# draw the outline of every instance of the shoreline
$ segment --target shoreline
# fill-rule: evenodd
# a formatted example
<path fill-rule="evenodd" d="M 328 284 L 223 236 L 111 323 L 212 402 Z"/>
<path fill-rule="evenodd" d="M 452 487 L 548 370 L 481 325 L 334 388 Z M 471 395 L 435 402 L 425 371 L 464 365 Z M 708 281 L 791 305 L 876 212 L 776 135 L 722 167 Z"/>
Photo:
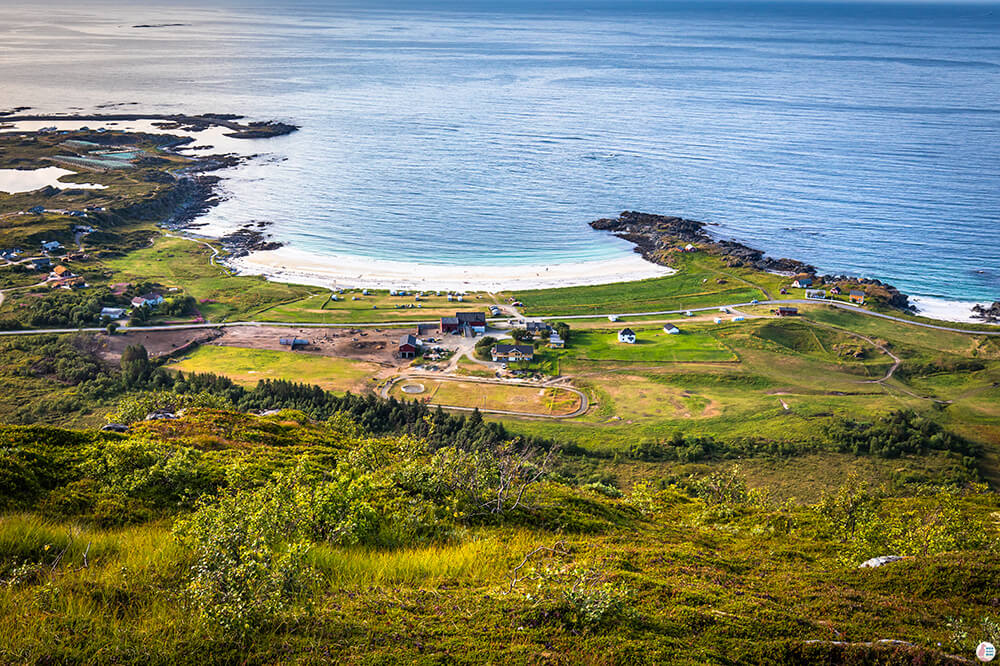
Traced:
<path fill-rule="evenodd" d="M 180 200 L 160 226 L 194 239 L 205 238 L 220 241 L 235 255 L 221 261 L 237 274 L 260 275 L 271 281 L 332 288 L 345 287 L 424 290 L 489 291 L 540 289 L 622 283 L 676 274 L 664 251 L 674 244 L 659 234 L 672 237 L 671 241 L 693 242 L 708 246 L 731 262 L 782 273 L 818 272 L 813 266 L 794 259 L 776 259 L 743 244 L 711 237 L 706 223 L 672 217 L 628 212 L 616 219 L 596 219 L 590 226 L 631 242 L 635 253 L 618 258 L 589 260 L 572 263 L 513 265 L 452 265 L 375 259 L 363 256 L 318 254 L 279 244 L 272 235 L 262 231 L 270 222 L 249 223 L 228 234 L 199 233 L 198 220 L 218 201 L 220 177 L 206 173 L 234 166 L 255 156 L 230 154 L 183 155 L 193 163 L 175 175 Z M 176 144 L 165 149 L 172 152 L 190 148 L 196 134 L 215 127 L 231 139 L 268 138 L 297 131 L 298 127 L 273 121 L 245 122 L 243 116 L 224 114 L 203 115 L 130 113 L 88 114 L 25 114 L 23 107 L 0 115 L 7 132 L 26 122 L 145 121 L 152 127 L 130 131 L 171 134 L 171 130 L 183 132 Z M 893 305 L 902 311 L 943 321 L 966 323 L 997 323 L 972 316 L 974 305 L 989 308 L 991 304 L 903 294 L 876 279 L 863 281 L 889 290 Z"/>
<path fill-rule="evenodd" d="M 345 255 L 318 255 L 286 246 L 277 249 L 250 253 L 243 256 L 223 260 L 226 266 L 241 275 L 263 275 L 267 280 L 333 288 L 355 288 L 472 291 L 498 291 L 551 288 L 619 283 L 672 275 L 677 269 L 648 262 L 637 254 L 628 255 L 621 258 L 546 265 L 456 265 L 424 264 Z"/>

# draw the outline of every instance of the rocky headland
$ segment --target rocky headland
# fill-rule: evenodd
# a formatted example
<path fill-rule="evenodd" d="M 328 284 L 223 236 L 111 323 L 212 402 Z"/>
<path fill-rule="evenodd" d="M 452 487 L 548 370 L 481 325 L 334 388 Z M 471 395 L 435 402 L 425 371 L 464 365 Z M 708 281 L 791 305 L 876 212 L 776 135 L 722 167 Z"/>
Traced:
<path fill-rule="evenodd" d="M 975 305 L 972 309 L 972 317 L 983 320 L 988 323 L 1000 323 L 1000 301 L 996 301 L 989 305 Z"/>
<path fill-rule="evenodd" d="M 894 287 L 879 280 L 840 275 L 818 275 L 815 266 L 793 259 L 768 257 L 765 252 L 732 240 L 717 240 L 708 233 L 706 223 L 674 216 L 667 216 L 626 210 L 616 218 L 601 218 L 590 223 L 591 228 L 611 232 L 635 245 L 635 251 L 651 262 L 669 266 L 675 256 L 689 245 L 719 257 L 730 267 L 743 267 L 791 276 L 806 275 L 815 278 L 818 284 L 843 289 L 857 288 L 865 291 L 868 299 L 908 312 L 914 310 L 907 296 Z"/>

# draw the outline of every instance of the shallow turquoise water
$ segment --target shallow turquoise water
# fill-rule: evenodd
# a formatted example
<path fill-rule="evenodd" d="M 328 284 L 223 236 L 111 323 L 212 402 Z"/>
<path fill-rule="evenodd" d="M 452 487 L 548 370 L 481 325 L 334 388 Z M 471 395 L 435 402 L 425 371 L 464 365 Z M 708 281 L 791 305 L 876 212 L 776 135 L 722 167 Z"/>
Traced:
<path fill-rule="evenodd" d="M 681 215 L 719 224 L 715 232 L 834 271 L 883 278 L 914 294 L 961 300 L 1000 299 L 1000 13 L 995 6 L 649 3 L 627 10 L 575 5 L 424 5 L 422 10 L 303 3 L 272 8 L 218 3 L 160 8 L 121 1 L 53 10 L 6 4 L 0 9 L 2 103 L 54 110 L 138 101 L 122 110 L 225 111 L 290 120 L 304 126 L 302 132 L 255 146 L 274 155 L 236 173 L 227 185 L 233 197 L 210 215 L 214 221 L 233 226 L 252 220 L 272 220 L 275 236 L 308 251 L 459 264 L 533 263 L 619 256 L 630 248 L 586 227 L 586 222 L 626 208 Z M 142 29 L 133 25 L 175 22 L 184 26 Z"/>

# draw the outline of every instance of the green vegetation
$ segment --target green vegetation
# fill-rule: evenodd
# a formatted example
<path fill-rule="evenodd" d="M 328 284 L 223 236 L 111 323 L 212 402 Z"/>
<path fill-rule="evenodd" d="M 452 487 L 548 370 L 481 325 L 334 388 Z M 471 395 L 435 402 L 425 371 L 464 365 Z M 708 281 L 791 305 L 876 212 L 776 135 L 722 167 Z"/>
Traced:
<path fill-rule="evenodd" d="M 0 437 L 0 613 L 0 663 L 189 663 L 307 663 L 494 662 L 499 654 L 512 663 L 952 663 L 982 640 L 1000 642 L 995 621 L 1000 469 L 1000 339 L 909 326 L 817 303 L 803 306 L 797 320 L 770 319 L 766 306 L 746 307 L 747 321 L 673 317 L 684 333 L 666 335 L 661 315 L 627 317 L 640 343 L 622 345 L 605 319 L 554 322 L 568 347 L 550 350 L 538 339 L 535 362 L 510 366 L 518 374 L 568 375 L 592 404 L 584 416 L 563 421 L 448 414 L 399 392 L 384 401 L 369 391 L 381 370 L 373 364 L 292 352 L 202 346 L 174 359 L 152 359 L 144 348 L 115 335 L 47 335 L 0 339 L 0 421 Z M 108 132 L 105 139 L 136 151 L 137 163 L 69 177 L 109 185 L 105 190 L 50 190 L 0 197 L 0 248 L 55 239 L 74 250 L 64 263 L 92 286 L 72 291 L 41 286 L 47 275 L 24 264 L 0 267 L 0 328 L 105 326 L 100 308 L 127 306 L 132 296 L 160 290 L 169 302 L 133 313 L 133 324 L 159 323 L 171 318 L 342 323 L 430 320 L 498 300 L 520 299 L 529 315 L 596 315 L 706 307 L 776 297 L 787 279 L 731 266 L 705 252 L 672 254 L 675 276 L 629 284 L 465 296 L 463 304 L 440 296 L 392 296 L 383 291 L 340 293 L 228 274 L 207 242 L 159 235 L 153 225 L 198 196 L 171 175 L 190 161 L 161 151 L 165 139 Z M 422 379 L 432 403 L 564 415 L 577 407 L 578 396 L 561 388 Z M 66 137 L 1 137 L 0 166 L 23 166 L 67 155 L 74 168 L 94 167 L 87 144 L 62 144 Z M 67 214 L 20 214 L 39 202 L 49 209 L 95 207 L 85 218 L 97 231 L 77 237 Z M 877 569 L 858 570 L 860 562 L 880 554 L 906 557 Z M 492 377 L 482 366 L 459 360 L 459 373 Z M 482 359 L 495 341 L 484 337 L 475 347 Z M 96 431 L 106 421 L 125 433 Z"/>
<path fill-rule="evenodd" d="M 605 314 L 674 310 L 746 302 L 767 297 L 757 283 L 751 282 L 741 275 L 749 272 L 725 267 L 722 262 L 707 256 L 687 255 L 678 258 L 676 268 L 680 271 L 671 276 L 627 283 L 525 291 L 519 291 L 515 295 L 524 305 L 524 311 L 531 316 L 543 316 Z"/>
<path fill-rule="evenodd" d="M 737 360 L 733 353 L 722 344 L 706 330 L 691 330 L 679 335 L 666 334 L 661 328 L 651 329 L 634 327 L 637 337 L 636 344 L 620 343 L 617 338 L 617 330 L 579 330 L 575 332 L 572 348 L 567 354 L 579 360 L 602 361 L 619 361 L 639 363 L 684 362 L 729 362 Z"/>
<path fill-rule="evenodd" d="M 213 373 L 225 376 L 242 385 L 251 387 L 263 379 L 280 379 L 313 384 L 332 391 L 362 391 L 372 383 L 372 377 L 379 369 L 377 365 L 360 361 L 303 353 L 218 346 L 202 346 L 167 366 L 188 373 Z"/>
<path fill-rule="evenodd" d="M 245 317 L 275 304 L 300 299 L 309 292 L 305 287 L 269 282 L 260 277 L 234 277 L 225 269 L 209 261 L 213 251 L 202 243 L 182 238 L 166 236 L 157 239 L 153 246 L 132 252 L 123 257 L 107 261 L 106 265 L 117 282 L 146 281 L 180 289 L 197 300 L 197 308 L 208 319 L 214 321 Z"/>
<path fill-rule="evenodd" d="M 387 290 L 348 289 L 338 294 L 326 292 L 311 295 L 298 301 L 276 305 L 255 313 L 252 318 L 259 321 L 298 323 L 303 322 L 326 323 L 343 323 L 384 322 L 388 325 L 398 322 L 435 321 L 444 316 L 454 316 L 456 311 L 469 311 L 484 310 L 486 304 L 493 301 L 487 294 L 467 294 L 462 302 L 448 300 L 447 293 L 424 292 L 418 300 L 413 292 L 405 296 L 391 296 Z M 330 300 L 335 295 L 338 300 Z"/>
<path fill-rule="evenodd" d="M 588 660 L 596 652 L 613 661 L 689 663 L 949 663 L 947 653 L 966 654 L 977 642 L 991 637 L 992 581 L 998 574 L 997 496 L 973 485 L 961 491 L 929 487 L 902 497 L 854 478 L 813 504 L 780 503 L 748 484 L 739 468 L 727 468 L 674 483 L 638 483 L 623 487 L 574 475 L 574 460 L 503 445 L 436 445 L 406 436 L 372 437 L 343 415 L 319 422 L 291 410 L 265 417 L 193 408 L 180 420 L 143 422 L 126 435 L 34 427 L 0 427 L 0 496 L 8 511 L 0 520 L 0 609 L 11 621 L 0 634 L 2 661 L 187 662 L 192 653 L 215 662 L 494 660 L 499 647 L 515 662 Z M 908 558 L 873 570 L 857 570 L 859 561 L 891 552 Z M 869 644 L 873 637 L 891 637 L 904 645 Z"/>

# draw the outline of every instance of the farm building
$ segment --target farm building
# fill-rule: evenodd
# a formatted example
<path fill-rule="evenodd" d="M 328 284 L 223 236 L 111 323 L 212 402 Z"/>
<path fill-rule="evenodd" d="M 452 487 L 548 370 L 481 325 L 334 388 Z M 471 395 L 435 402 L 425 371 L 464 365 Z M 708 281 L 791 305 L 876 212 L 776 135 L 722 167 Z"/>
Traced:
<path fill-rule="evenodd" d="M 411 334 L 406 334 L 401 337 L 399 341 L 398 350 L 400 358 L 411 358 L 415 357 L 419 350 L 419 342 L 415 336 Z"/>
<path fill-rule="evenodd" d="M 532 345 L 506 344 L 497 344 L 491 350 L 491 357 L 494 362 L 510 362 L 529 361 L 533 360 L 534 354 L 534 349 Z"/>
<path fill-rule="evenodd" d="M 461 333 L 464 335 L 484 334 L 486 330 L 486 320 L 485 313 L 481 312 L 457 312 L 454 317 L 441 317 L 441 333 Z"/>
<path fill-rule="evenodd" d="M 680 329 L 676 326 L 671 324 L 666 324 L 668 325 L 664 325 L 663 330 L 666 333 L 672 335 L 677 335 L 681 333 Z"/>
<path fill-rule="evenodd" d="M 619 331 L 617 337 L 618 341 L 623 343 L 630 344 L 636 344 L 636 336 L 635 332 L 631 329 L 626 327 Z"/>
<path fill-rule="evenodd" d="M 864 291 L 852 290 L 849 295 L 849 301 L 852 303 L 856 303 L 860 305 L 864 304 L 866 295 Z"/>
<path fill-rule="evenodd" d="M 311 342 L 307 339 L 297 338 L 279 338 L 279 344 L 283 346 L 288 346 L 292 350 L 308 346 Z"/>
<path fill-rule="evenodd" d="M 481 312 L 457 312 L 456 316 L 463 331 L 463 334 L 469 333 L 474 334 L 485 334 L 486 330 L 486 320 L 485 313 Z"/>
<path fill-rule="evenodd" d="M 779 317 L 798 316 L 798 310 L 796 307 L 792 307 L 782 306 L 777 309 L 776 313 Z"/>

